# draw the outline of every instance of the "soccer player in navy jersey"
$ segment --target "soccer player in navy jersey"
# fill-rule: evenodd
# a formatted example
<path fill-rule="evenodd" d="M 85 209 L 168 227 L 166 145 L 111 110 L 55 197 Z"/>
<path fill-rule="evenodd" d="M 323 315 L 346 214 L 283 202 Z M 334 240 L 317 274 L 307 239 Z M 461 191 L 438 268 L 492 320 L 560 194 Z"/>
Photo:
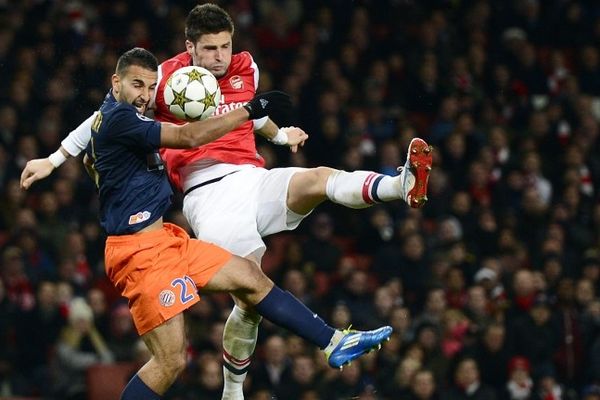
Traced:
<path fill-rule="evenodd" d="M 389 337 L 392 329 L 386 326 L 371 332 L 344 332 L 333 329 L 288 292 L 284 292 L 248 260 L 234 255 L 215 245 L 190 238 L 184 230 L 175 225 L 163 222 L 163 214 L 169 206 L 172 193 L 166 173 L 157 154 L 158 147 L 177 148 L 192 148 L 218 138 L 249 119 L 261 118 L 290 106 L 289 96 L 281 92 L 269 92 L 256 96 L 242 107 L 214 118 L 183 125 L 157 122 L 143 116 L 157 82 L 157 61 L 151 53 L 141 48 L 135 48 L 126 52 L 119 58 L 110 90 L 92 123 L 92 136 L 84 157 L 87 170 L 98 186 L 100 201 L 100 221 L 108 236 L 105 249 L 105 266 L 108 277 L 128 301 L 136 328 L 152 354 L 151 358 L 136 374 L 123 391 L 121 400 L 159 399 L 185 367 L 185 330 L 182 312 L 200 300 L 198 290 L 228 292 L 252 305 L 259 314 L 322 348 L 334 358 L 341 356 L 345 362 L 357 358 Z"/>

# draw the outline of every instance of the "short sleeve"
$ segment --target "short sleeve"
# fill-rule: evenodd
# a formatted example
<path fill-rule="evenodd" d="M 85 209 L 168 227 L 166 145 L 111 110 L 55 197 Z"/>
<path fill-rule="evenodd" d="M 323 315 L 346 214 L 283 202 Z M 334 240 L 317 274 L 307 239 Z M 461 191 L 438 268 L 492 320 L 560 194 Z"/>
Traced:
<path fill-rule="evenodd" d="M 111 139 L 128 146 L 145 149 L 151 151 L 158 149 L 160 146 L 160 136 L 161 124 L 156 121 L 138 113 L 133 107 L 121 107 L 115 111 L 111 122 L 109 128 Z"/>

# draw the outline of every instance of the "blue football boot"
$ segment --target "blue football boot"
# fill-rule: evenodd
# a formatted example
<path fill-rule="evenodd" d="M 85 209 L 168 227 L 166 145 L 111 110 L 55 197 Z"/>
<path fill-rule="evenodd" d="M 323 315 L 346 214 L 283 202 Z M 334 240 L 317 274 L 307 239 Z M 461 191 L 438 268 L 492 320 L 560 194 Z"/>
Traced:
<path fill-rule="evenodd" d="M 331 351 L 325 353 L 329 364 L 333 368 L 341 368 L 362 355 L 376 349 L 380 349 L 382 341 L 388 341 L 393 329 L 389 326 L 385 326 L 378 329 L 370 331 L 359 331 L 348 329 L 342 331 L 343 336 Z"/>

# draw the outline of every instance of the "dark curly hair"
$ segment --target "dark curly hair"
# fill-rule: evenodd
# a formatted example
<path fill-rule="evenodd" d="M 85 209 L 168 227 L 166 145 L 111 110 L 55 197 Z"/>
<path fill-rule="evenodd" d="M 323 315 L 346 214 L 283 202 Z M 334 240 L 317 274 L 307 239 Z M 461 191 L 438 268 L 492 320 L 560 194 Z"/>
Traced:
<path fill-rule="evenodd" d="M 222 8 L 217 5 L 208 3 L 210 4 L 197 5 L 191 10 L 187 17 L 185 27 L 185 38 L 195 44 L 201 36 L 205 34 L 215 34 L 220 32 L 227 31 L 233 35 L 234 31 L 234 24 L 229 14 Z"/>
<path fill-rule="evenodd" d="M 149 51 L 145 49 L 139 47 L 135 47 L 127 51 L 120 56 L 117 62 L 116 71 L 117 75 L 123 75 L 128 67 L 135 65 L 142 67 L 149 70 L 156 71 L 158 68 L 158 63 L 156 57 Z"/>

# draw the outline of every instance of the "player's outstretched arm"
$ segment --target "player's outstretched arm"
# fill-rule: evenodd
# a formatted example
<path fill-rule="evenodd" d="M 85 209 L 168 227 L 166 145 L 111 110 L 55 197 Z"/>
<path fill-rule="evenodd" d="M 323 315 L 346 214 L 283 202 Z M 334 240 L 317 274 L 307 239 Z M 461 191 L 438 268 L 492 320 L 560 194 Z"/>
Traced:
<path fill-rule="evenodd" d="M 249 102 L 242 107 L 218 116 L 200 121 L 195 122 L 182 125 L 177 125 L 166 123 L 161 123 L 161 146 L 169 148 L 191 148 L 203 145 L 216 140 L 245 122 L 251 119 L 257 119 L 265 117 L 272 113 L 288 112 L 291 107 L 291 102 L 289 97 L 286 93 L 278 91 L 271 91 L 257 95 Z"/>
<path fill-rule="evenodd" d="M 75 157 L 81 153 L 86 147 L 91 137 L 91 128 L 96 112 L 87 119 L 70 133 L 62 142 L 58 150 L 46 158 L 39 159 L 35 159 L 28 161 L 21 175 L 20 184 L 22 189 L 29 189 L 33 183 L 48 176 L 65 161 L 70 157 Z"/>
<path fill-rule="evenodd" d="M 61 146 L 58 151 L 46 158 L 29 160 L 22 172 L 20 179 L 20 184 L 21 188 L 27 190 L 33 183 L 50 175 L 56 167 L 57 167 L 65 161 L 69 155 L 63 147 Z"/>

